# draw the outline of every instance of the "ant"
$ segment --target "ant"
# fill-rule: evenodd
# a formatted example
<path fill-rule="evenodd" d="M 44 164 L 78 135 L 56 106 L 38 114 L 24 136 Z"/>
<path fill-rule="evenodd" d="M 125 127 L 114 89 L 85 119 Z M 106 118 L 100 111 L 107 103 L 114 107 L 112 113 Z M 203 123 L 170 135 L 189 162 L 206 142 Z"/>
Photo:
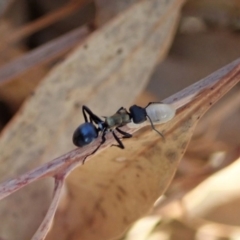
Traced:
<path fill-rule="evenodd" d="M 128 111 L 122 107 L 113 115 L 109 117 L 105 117 L 104 116 L 105 120 L 103 120 L 93 113 L 87 106 L 83 106 L 82 110 L 85 122 L 78 127 L 75 131 L 73 135 L 73 142 L 76 146 L 81 147 L 89 144 L 98 137 L 99 133 L 103 134 L 102 135 L 102 140 L 98 147 L 93 151 L 90 155 L 94 154 L 106 140 L 105 136 L 107 132 L 111 132 L 118 144 L 112 146 L 116 146 L 124 150 L 124 146 L 120 138 L 116 135 L 115 131 L 119 132 L 123 137 L 121 138 L 130 138 L 133 136 L 128 133 L 121 130 L 120 127 L 132 122 L 136 124 L 140 124 L 148 119 L 150 122 L 153 130 L 156 131 L 164 140 L 164 136 L 160 132 L 156 130 L 154 126 L 151 117 L 148 115 L 152 115 L 153 119 L 157 122 L 156 118 L 160 114 L 155 110 L 157 109 L 152 107 L 148 109 L 148 106 L 151 106 L 153 103 L 149 103 L 145 108 L 135 105 L 131 106 Z M 85 160 L 89 155 L 84 159 L 83 164 Z M 160 105 L 160 103 L 154 103 Z"/>

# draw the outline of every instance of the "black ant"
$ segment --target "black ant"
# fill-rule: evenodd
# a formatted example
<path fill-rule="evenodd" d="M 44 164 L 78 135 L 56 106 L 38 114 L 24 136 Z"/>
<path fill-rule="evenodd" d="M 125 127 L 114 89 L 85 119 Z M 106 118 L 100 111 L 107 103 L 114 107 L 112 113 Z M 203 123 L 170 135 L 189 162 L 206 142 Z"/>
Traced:
<path fill-rule="evenodd" d="M 85 123 L 81 124 L 75 131 L 73 135 L 73 142 L 76 146 L 81 147 L 89 144 L 98 137 L 99 133 L 103 134 L 102 135 L 102 140 L 98 147 L 93 151 L 90 155 L 94 154 L 106 140 L 105 136 L 107 132 L 111 132 L 118 144 L 112 146 L 116 146 L 124 150 L 124 145 L 118 136 L 116 135 L 115 130 L 121 134 L 122 134 L 123 138 L 130 138 L 133 136 L 128 133 L 121 130 L 120 127 L 121 127 L 131 122 L 131 121 L 136 124 L 139 124 L 147 120 L 147 117 L 151 124 L 153 130 L 155 130 L 164 140 L 164 136 L 158 131 L 155 128 L 150 117 L 148 115 L 146 109 L 151 103 L 145 108 L 135 105 L 134 105 L 129 108 L 129 112 L 124 108 L 122 107 L 113 115 L 109 117 L 105 117 L 104 116 L 105 120 L 103 120 L 93 113 L 88 107 L 84 106 L 82 108 L 83 115 L 84 117 Z M 89 155 L 84 159 L 84 161 Z"/>

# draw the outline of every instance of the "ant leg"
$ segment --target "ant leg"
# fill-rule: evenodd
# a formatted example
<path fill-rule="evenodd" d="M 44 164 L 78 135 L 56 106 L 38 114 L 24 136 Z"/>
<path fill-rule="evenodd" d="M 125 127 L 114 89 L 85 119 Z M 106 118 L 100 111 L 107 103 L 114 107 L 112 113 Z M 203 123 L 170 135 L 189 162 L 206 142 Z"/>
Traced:
<path fill-rule="evenodd" d="M 132 136 L 132 135 L 126 132 L 125 132 L 118 128 L 115 129 L 124 136 L 122 137 L 125 138 L 131 138 Z"/>
<path fill-rule="evenodd" d="M 82 111 L 84 118 L 85 122 L 88 122 L 88 119 L 86 113 L 86 109 L 88 109 L 84 104 L 82 107 Z"/>
<path fill-rule="evenodd" d="M 114 146 L 118 147 L 122 149 L 124 149 L 124 145 L 123 144 L 116 134 L 115 133 L 113 130 L 112 133 L 114 137 L 118 144 L 118 145 L 113 144 L 112 146 Z"/>
<path fill-rule="evenodd" d="M 122 107 L 118 109 L 116 113 L 118 113 L 122 110 L 126 108 Z"/>
<path fill-rule="evenodd" d="M 101 145 L 105 143 L 106 139 L 105 134 L 106 136 L 106 129 L 105 129 L 102 136 L 102 140 L 98 146 L 92 153 L 88 155 L 84 158 L 83 163 L 84 164 L 87 158 L 92 155 L 96 152 L 97 152 Z"/>
<path fill-rule="evenodd" d="M 119 109 L 118 110 L 116 113 L 119 114 L 121 114 L 121 110 L 124 110 L 125 113 L 129 115 L 129 117 L 131 117 L 129 112 L 128 112 L 126 108 L 122 107 Z M 131 122 L 130 119 L 129 122 Z"/>
<path fill-rule="evenodd" d="M 89 115 L 89 118 L 91 122 L 94 121 L 94 123 L 98 124 L 99 123 L 103 121 L 96 115 L 86 106 L 84 105 L 82 108 L 83 113 L 85 121 L 85 122 L 89 122 L 88 121 L 86 113 Z"/>
<path fill-rule="evenodd" d="M 152 129 L 156 132 L 162 137 L 164 142 L 165 142 L 165 138 L 163 134 L 156 129 L 150 117 L 147 115 L 148 118 L 151 124 Z"/>

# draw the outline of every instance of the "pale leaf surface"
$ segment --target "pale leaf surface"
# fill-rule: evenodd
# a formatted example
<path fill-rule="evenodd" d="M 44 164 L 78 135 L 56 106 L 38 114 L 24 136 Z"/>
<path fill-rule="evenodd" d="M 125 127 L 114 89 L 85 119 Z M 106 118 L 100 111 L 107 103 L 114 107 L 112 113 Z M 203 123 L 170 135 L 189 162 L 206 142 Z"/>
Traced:
<path fill-rule="evenodd" d="M 1 135 L 0 142 L 1 155 L 0 164 L 1 181 L 18 176 L 37 166 L 74 148 L 71 141 L 72 134 L 75 129 L 83 120 L 80 106 L 86 104 L 106 115 L 110 114 L 122 105 L 130 105 L 146 84 L 156 63 L 163 58 L 168 50 L 175 31 L 182 1 L 170 1 L 166 3 L 164 8 L 160 1 L 144 1 L 118 15 L 104 27 L 95 32 L 65 61 L 53 70 L 41 83 L 35 92 L 28 100 L 14 119 L 4 130 Z M 3 200 L 0 207 L 0 218 L 4 220 L 5 224 L 0 225 L 1 237 L 11 239 L 25 239 L 30 238 L 38 227 L 49 204 L 52 191 L 52 184 L 45 183 L 31 186 Z M 22 178 L 18 178 L 19 182 L 15 186 L 21 187 L 34 180 L 21 182 Z M 21 220 L 24 213 L 24 221 Z M 32 176 L 36 177 L 36 172 Z M 41 175 L 47 176 L 47 173 Z"/>
<path fill-rule="evenodd" d="M 160 195 L 165 191 L 173 177 L 180 160 L 184 153 L 198 121 L 209 108 L 225 94 L 240 80 L 240 58 L 234 62 L 228 65 L 202 80 L 163 101 L 164 103 L 173 104 L 178 110 L 174 119 L 165 124 L 156 126 L 158 130 L 164 133 L 166 139 L 165 143 L 155 131 L 151 131 L 149 127 L 143 129 L 135 134 L 133 138 L 124 140 L 125 147 L 124 151 L 113 147 L 101 152 L 101 151 L 114 142 L 108 139 L 106 143 L 100 150 L 98 155 L 90 160 L 83 166 L 78 168 L 71 174 L 67 180 L 68 192 L 68 203 L 65 208 L 60 210 L 55 220 L 55 224 L 50 234 L 48 239 L 69 239 L 68 231 L 63 227 L 66 225 L 71 226 L 71 239 L 110 239 L 120 234 L 136 220 L 148 212 Z M 138 130 L 137 128 L 128 128 L 127 126 L 122 129 L 132 133 Z M 100 138 L 96 143 L 94 147 L 87 146 L 92 149 L 100 143 Z"/>

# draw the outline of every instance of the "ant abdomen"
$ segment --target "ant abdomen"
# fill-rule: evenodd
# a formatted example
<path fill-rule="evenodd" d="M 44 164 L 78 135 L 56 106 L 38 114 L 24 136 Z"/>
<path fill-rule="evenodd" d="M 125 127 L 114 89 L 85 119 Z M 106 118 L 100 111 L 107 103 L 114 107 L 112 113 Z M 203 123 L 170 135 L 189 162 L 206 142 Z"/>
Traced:
<path fill-rule="evenodd" d="M 79 147 L 82 147 L 89 144 L 98 137 L 98 132 L 96 128 L 92 123 L 86 122 L 82 124 L 74 131 L 73 137 L 72 139 L 74 144 Z"/>

